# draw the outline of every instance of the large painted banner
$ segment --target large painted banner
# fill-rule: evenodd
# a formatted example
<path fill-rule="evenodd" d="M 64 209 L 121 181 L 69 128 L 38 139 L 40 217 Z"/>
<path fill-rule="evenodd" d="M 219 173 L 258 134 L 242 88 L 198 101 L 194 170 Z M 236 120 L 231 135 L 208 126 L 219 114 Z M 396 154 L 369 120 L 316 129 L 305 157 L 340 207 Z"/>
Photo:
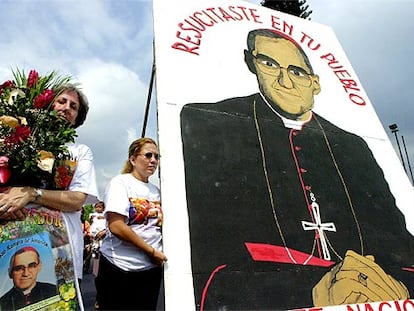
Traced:
<path fill-rule="evenodd" d="M 414 310 L 414 244 L 413 189 L 362 85 L 330 27 L 241 1 L 154 0 L 155 57 L 160 150 L 162 155 L 161 186 L 165 214 L 164 249 L 169 259 L 165 272 L 165 303 L 168 310 L 288 310 L 294 309 L 383 310 Z"/>
<path fill-rule="evenodd" d="M 66 225 L 60 211 L 54 211 L 46 208 L 33 205 L 28 207 L 28 215 L 24 221 L 8 221 L 0 224 L 0 273 L 2 277 L 0 283 L 0 310 L 8 310 L 83 310 L 78 282 L 75 276 L 72 251 Z"/>

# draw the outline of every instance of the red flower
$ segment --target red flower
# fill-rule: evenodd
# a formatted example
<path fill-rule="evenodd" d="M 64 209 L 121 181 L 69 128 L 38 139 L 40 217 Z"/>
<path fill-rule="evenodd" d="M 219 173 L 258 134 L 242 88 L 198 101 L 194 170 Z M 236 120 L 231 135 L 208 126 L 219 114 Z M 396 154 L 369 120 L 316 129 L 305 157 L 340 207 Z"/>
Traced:
<path fill-rule="evenodd" d="M 27 82 L 27 87 L 30 88 L 34 86 L 35 86 L 39 79 L 39 75 L 37 71 L 33 70 L 32 69 L 29 73 L 28 79 Z"/>
<path fill-rule="evenodd" d="M 1 156 L 0 159 L 0 184 L 6 184 L 9 179 L 11 175 L 11 171 L 9 167 L 8 166 L 8 157 L 4 156 Z"/>
<path fill-rule="evenodd" d="M 10 80 L 5 81 L 3 84 L 0 85 L 0 89 L 8 88 L 12 88 L 14 87 L 14 83 Z"/>
<path fill-rule="evenodd" d="M 22 142 L 27 139 L 30 135 L 31 131 L 29 127 L 27 126 L 23 126 L 19 125 L 15 127 L 15 132 L 12 132 L 9 137 L 5 137 L 5 144 L 17 144 Z"/>
<path fill-rule="evenodd" d="M 14 86 L 13 82 L 9 80 L 6 81 L 2 84 L 0 86 L 0 96 L 2 93 L 3 89 L 8 88 L 13 88 Z"/>
<path fill-rule="evenodd" d="M 50 104 L 53 99 L 55 95 L 53 91 L 54 90 L 46 89 L 38 96 L 34 99 L 34 108 L 42 109 L 43 108 Z"/>
<path fill-rule="evenodd" d="M 62 189 L 67 190 L 71 181 L 72 181 L 73 175 L 73 174 L 68 166 L 60 166 L 56 168 L 56 172 L 54 178 L 54 180 L 56 184 L 56 188 L 58 189 Z"/>

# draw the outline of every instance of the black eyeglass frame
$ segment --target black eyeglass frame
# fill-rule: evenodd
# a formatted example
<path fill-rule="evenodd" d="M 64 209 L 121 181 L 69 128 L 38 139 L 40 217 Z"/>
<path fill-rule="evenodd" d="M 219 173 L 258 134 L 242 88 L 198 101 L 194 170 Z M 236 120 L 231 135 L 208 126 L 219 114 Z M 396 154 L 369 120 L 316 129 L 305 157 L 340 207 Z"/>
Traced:
<path fill-rule="evenodd" d="M 19 265 L 15 266 L 12 267 L 12 271 L 16 273 L 21 273 L 27 269 L 30 271 L 36 268 L 41 263 L 37 262 L 32 262 L 27 265 L 28 266 L 23 265 Z"/>
<path fill-rule="evenodd" d="M 312 78 L 313 74 L 309 73 L 304 69 L 300 67 L 294 65 L 290 65 L 286 68 L 281 66 L 277 61 L 268 56 L 261 54 L 254 55 L 251 53 L 249 53 L 257 63 L 259 69 L 263 72 L 272 76 L 279 77 L 281 73 L 281 68 L 286 69 L 288 75 L 291 80 L 295 83 L 304 86 L 310 86 L 312 83 Z"/>

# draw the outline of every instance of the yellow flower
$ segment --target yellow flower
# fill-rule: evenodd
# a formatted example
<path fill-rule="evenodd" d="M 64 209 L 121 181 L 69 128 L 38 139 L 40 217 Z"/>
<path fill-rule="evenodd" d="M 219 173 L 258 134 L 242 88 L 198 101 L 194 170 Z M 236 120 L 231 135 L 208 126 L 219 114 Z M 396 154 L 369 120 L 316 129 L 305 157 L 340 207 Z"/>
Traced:
<path fill-rule="evenodd" d="M 54 155 L 50 152 L 42 150 L 41 149 L 38 153 L 39 155 L 39 160 L 37 165 L 41 170 L 46 171 L 50 173 L 52 173 L 54 163 L 55 159 Z"/>
<path fill-rule="evenodd" d="M 2 124 L 11 128 L 14 128 L 18 126 L 19 124 L 19 123 L 18 119 L 14 118 L 15 117 L 9 116 L 4 115 L 0 117 L 0 124 Z"/>
<path fill-rule="evenodd" d="M 73 283 L 66 283 L 68 284 L 64 284 L 59 287 L 59 293 L 62 299 L 67 302 L 75 298 L 76 296 L 76 291 Z"/>
<path fill-rule="evenodd" d="M 68 296 L 70 299 L 74 299 L 76 296 L 76 291 L 74 287 L 71 287 L 67 292 Z"/>
<path fill-rule="evenodd" d="M 70 308 L 70 306 L 68 302 L 66 301 L 60 300 L 62 301 L 59 301 L 58 309 L 61 310 L 70 310 L 69 306 Z"/>
<path fill-rule="evenodd" d="M 65 301 L 68 301 L 75 298 L 76 296 L 76 292 L 74 288 L 73 287 L 68 290 L 69 291 L 64 292 L 61 296 Z"/>

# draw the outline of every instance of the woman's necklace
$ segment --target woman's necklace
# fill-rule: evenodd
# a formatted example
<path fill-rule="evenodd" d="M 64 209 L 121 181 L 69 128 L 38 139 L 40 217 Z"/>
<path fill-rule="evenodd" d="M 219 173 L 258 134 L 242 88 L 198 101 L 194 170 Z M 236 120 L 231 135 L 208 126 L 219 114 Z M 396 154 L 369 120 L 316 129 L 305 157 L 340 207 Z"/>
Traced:
<path fill-rule="evenodd" d="M 330 256 L 328 246 L 340 260 L 344 260 L 336 251 L 323 231 L 336 231 L 335 225 L 332 223 L 322 223 L 321 220 L 319 210 L 319 205 L 317 204 L 315 195 L 311 190 L 305 188 L 301 179 L 302 187 L 308 191 L 312 203 L 308 204 L 313 222 L 302 221 L 302 226 L 304 230 L 316 230 L 315 236 L 311 252 L 308 258 L 301 264 L 305 266 L 314 255 L 318 238 L 322 245 L 321 244 L 324 259 L 330 260 Z M 270 182 L 269 175 L 267 168 L 266 158 L 259 124 L 257 116 L 256 105 L 256 99 L 254 99 L 254 118 L 257 135 L 261 153 L 263 171 L 269 196 L 269 200 L 272 210 L 273 217 L 279 234 L 285 249 L 292 262 L 296 264 L 298 263 L 294 258 L 287 244 L 277 216 L 275 201 Z M 350 195 L 344 179 L 341 173 L 330 145 L 329 141 L 323 128 L 318 119 L 314 116 L 315 119 L 323 135 L 325 143 L 329 151 L 330 156 L 342 185 L 356 225 L 360 242 L 361 254 L 364 255 L 363 239 L 359 223 L 357 219 Z M 295 163 L 297 166 L 297 160 L 295 157 Z"/>

